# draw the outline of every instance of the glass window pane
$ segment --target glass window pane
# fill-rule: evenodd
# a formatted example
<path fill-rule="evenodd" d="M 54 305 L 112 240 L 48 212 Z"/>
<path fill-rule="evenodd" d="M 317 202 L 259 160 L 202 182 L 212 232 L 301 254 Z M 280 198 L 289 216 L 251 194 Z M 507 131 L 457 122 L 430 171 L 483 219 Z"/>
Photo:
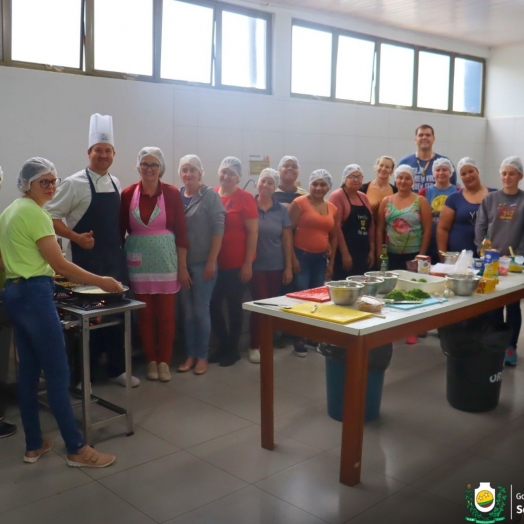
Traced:
<path fill-rule="evenodd" d="M 418 107 L 425 108 L 443 110 L 448 110 L 449 99 L 450 56 L 428 52 L 420 51 L 419 56 L 418 81 L 418 96 L 417 101 Z"/>
<path fill-rule="evenodd" d="M 266 20 L 230 12 L 223 10 L 222 17 L 222 84 L 227 85 L 252 88 L 266 89 L 266 52 L 267 24 Z"/>
<path fill-rule="evenodd" d="M 340 36 L 338 44 L 337 65 L 336 98 L 350 100 L 365 102 L 371 102 L 372 94 L 374 65 L 375 49 L 375 43 L 367 40 L 358 39 L 344 36 Z"/>
<path fill-rule="evenodd" d="M 332 46 L 332 33 L 298 26 L 293 26 L 292 37 L 292 84 L 291 89 L 292 93 L 331 97 Z"/>
<path fill-rule="evenodd" d="M 94 69 L 151 76 L 153 71 L 153 0 L 95 0 L 94 9 Z"/>
<path fill-rule="evenodd" d="M 483 63 L 462 58 L 455 58 L 454 77 L 453 106 L 453 111 L 467 112 L 481 114 L 482 95 Z"/>
<path fill-rule="evenodd" d="M 80 68 L 81 44 L 81 0 L 12 0 L 12 60 L 76 68 Z"/>
<path fill-rule="evenodd" d="M 406 106 L 412 106 L 413 102 L 414 53 L 414 49 L 387 44 L 381 44 L 379 102 L 387 104 Z"/>

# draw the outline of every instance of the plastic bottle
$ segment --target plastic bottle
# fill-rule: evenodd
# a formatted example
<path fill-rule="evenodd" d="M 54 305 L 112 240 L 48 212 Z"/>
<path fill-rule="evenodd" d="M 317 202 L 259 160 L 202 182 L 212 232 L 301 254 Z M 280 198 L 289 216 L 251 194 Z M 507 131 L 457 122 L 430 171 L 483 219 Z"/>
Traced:
<path fill-rule="evenodd" d="M 382 247 L 382 251 L 380 257 L 380 271 L 384 272 L 388 271 L 389 263 L 389 258 L 387 252 L 387 245 L 383 243 Z"/>
<path fill-rule="evenodd" d="M 492 248 L 492 243 L 489 238 L 488 236 L 485 236 L 481 244 L 480 249 L 480 256 L 482 259 L 485 255 L 485 251 L 487 250 L 491 250 Z"/>

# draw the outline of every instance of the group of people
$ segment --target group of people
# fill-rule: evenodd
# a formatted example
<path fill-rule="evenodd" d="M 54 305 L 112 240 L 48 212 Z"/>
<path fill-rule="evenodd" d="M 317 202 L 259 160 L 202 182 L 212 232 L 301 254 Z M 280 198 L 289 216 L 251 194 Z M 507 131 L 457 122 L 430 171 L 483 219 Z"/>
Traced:
<path fill-rule="evenodd" d="M 32 158 L 23 165 L 16 184 L 24 196 L 11 204 L 0 216 L 0 252 L 7 279 L 2 298 L 13 325 L 20 362 L 18 398 L 26 437 L 25 462 L 35 462 L 54 445 L 42 437 L 38 417 L 37 384 L 42 369 L 46 378 L 50 404 L 67 447 L 67 461 L 70 466 L 108 467 L 116 458 L 87 446 L 75 423 L 68 395 L 70 376 L 63 335 L 53 300 L 53 273 L 59 273 L 76 282 L 96 285 L 108 292 L 122 292 L 122 284 L 128 284 L 136 298 L 147 305 L 139 311 L 139 333 L 148 365 L 147 380 L 171 381 L 170 365 L 175 334 L 175 298 L 178 293 L 184 336 L 185 358 L 176 370 L 202 376 L 211 362 L 230 367 L 240 358 L 239 347 L 243 314 L 242 306 L 248 286 L 254 301 L 323 285 L 326 280 L 338 280 L 376 268 L 384 243 L 387 247 L 390 270 L 401 269 L 418 254 L 429 255 L 437 263 L 441 252 L 470 249 L 475 252 L 486 235 L 504 255 L 512 245 L 516 252 L 524 255 L 524 193 L 518 188 L 524 169 L 517 156 L 503 160 L 501 168 L 502 190 L 490 190 L 482 184 L 477 163 L 467 156 L 458 162 L 457 171 L 462 187 L 457 187 L 454 166 L 448 158 L 433 152 L 434 132 L 430 125 L 419 126 L 414 134 L 418 152 L 402 159 L 396 168 L 394 158 L 384 155 L 375 162 L 375 179 L 363 185 L 364 173 L 358 164 L 349 164 L 342 172 L 341 185 L 327 197 L 333 186 L 333 178 L 324 168 L 311 172 L 307 189 L 298 186 L 300 163 L 293 155 L 282 158 L 277 169 L 265 168 L 258 177 L 256 197 L 239 187 L 242 176 L 241 160 L 228 155 L 218 167 L 218 186 L 210 187 L 204 183 L 204 170 L 200 157 L 190 154 L 179 159 L 180 190 L 161 181 L 167 166 L 160 148 L 144 147 L 137 156 L 138 181 L 123 190 L 117 178 L 108 173 L 115 155 L 111 116 L 95 114 L 91 117 L 87 167 L 60 183 L 54 164 L 43 158 Z M 125 385 L 122 329 L 116 326 L 92 332 L 90 350 L 93 369 L 102 351 L 107 354 L 107 375 L 114 383 Z M 508 364 L 516 365 L 516 346 L 521 323 L 519 303 L 507 307 L 507 318 L 514 335 L 506 356 Z M 250 320 L 250 362 L 260 362 L 259 318 L 253 313 Z M 293 350 L 298 357 L 308 356 L 305 340 L 296 337 Z M 69 262 L 62 254 L 55 235 L 69 239 Z M 212 330 L 218 339 L 215 353 L 208 355 Z M 138 378 L 132 377 L 133 388 L 141 384 Z"/>

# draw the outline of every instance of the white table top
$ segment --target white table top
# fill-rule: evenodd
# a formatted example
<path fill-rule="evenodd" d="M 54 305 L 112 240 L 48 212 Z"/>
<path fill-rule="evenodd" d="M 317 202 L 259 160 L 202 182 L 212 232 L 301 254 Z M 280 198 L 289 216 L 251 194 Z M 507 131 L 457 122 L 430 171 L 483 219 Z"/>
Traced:
<path fill-rule="evenodd" d="M 257 305 L 252 302 L 247 302 L 242 305 L 245 310 L 294 321 L 356 336 L 369 334 L 378 331 L 426 318 L 438 313 L 453 311 L 474 303 L 485 302 L 523 288 L 524 284 L 524 274 L 511 274 L 500 278 L 495 292 L 487 294 L 475 294 L 469 297 L 454 296 L 446 301 L 438 304 L 406 311 L 384 306 L 381 313 L 386 316 L 386 319 L 372 317 L 347 324 L 339 324 L 332 322 L 324 321 L 287 312 L 278 307 Z M 305 301 L 290 298 L 285 296 L 281 296 L 262 300 L 256 302 L 265 302 L 284 306 L 298 304 Z M 333 304 L 331 301 L 324 304 Z M 357 309 L 349 306 L 348 309 Z"/>

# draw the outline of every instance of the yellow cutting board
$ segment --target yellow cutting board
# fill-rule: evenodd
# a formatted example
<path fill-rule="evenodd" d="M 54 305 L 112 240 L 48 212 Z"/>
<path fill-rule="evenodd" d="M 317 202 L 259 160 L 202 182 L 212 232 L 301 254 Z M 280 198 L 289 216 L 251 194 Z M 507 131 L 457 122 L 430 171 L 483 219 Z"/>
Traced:
<path fill-rule="evenodd" d="M 345 324 L 370 317 L 373 315 L 369 312 L 365 312 L 335 305 L 320 304 L 312 302 L 305 302 L 293 306 L 289 309 L 283 309 L 283 311 L 308 317 L 341 324 Z M 316 310 L 312 312 L 313 306 L 317 306 Z"/>

